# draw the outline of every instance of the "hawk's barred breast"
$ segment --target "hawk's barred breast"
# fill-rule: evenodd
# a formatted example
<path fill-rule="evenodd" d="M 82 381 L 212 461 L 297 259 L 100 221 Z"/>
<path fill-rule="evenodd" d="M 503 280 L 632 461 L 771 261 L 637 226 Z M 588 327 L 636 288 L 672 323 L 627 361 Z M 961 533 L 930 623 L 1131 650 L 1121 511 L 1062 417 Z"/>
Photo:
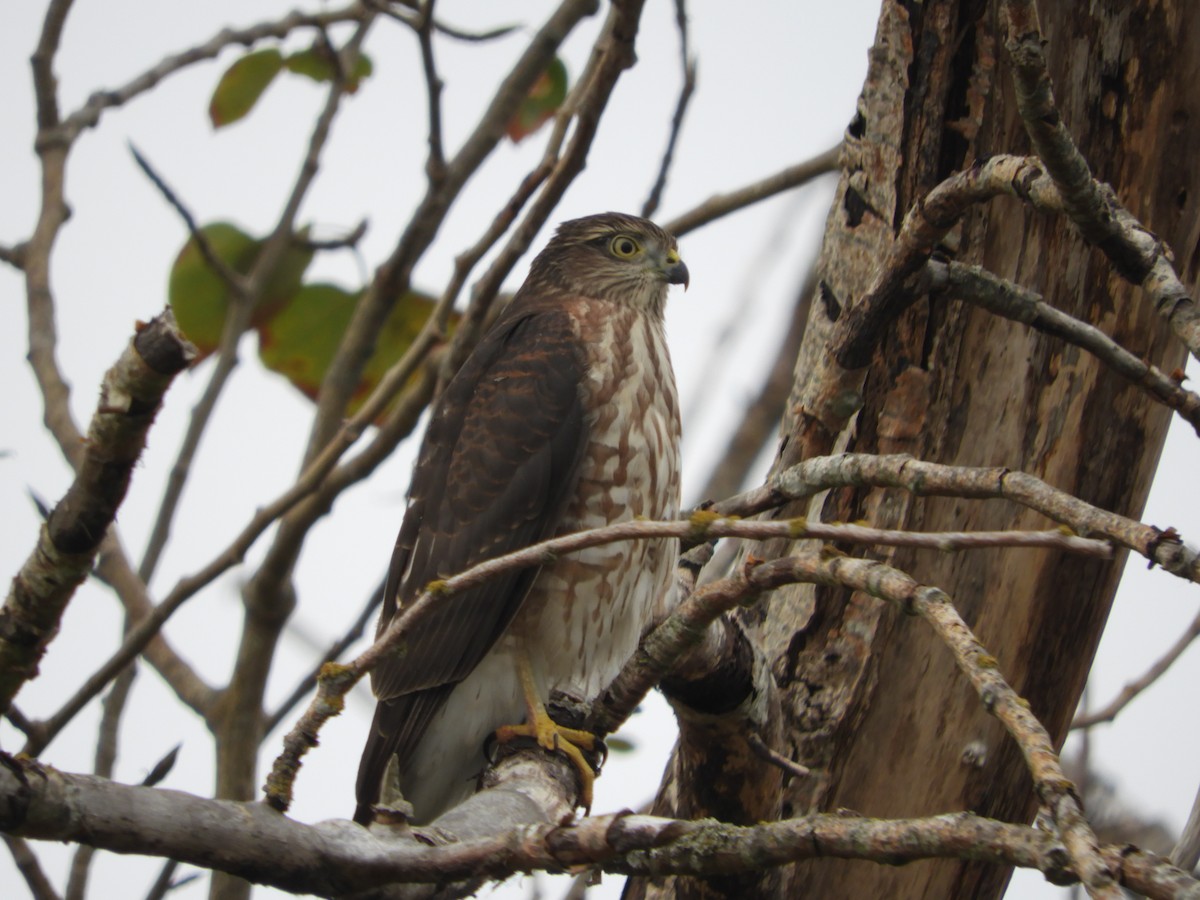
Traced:
<path fill-rule="evenodd" d="M 432 581 L 549 537 L 631 520 L 675 518 L 680 508 L 679 406 L 664 333 L 663 314 L 668 286 L 689 281 L 672 236 L 645 219 L 610 213 L 565 222 L 532 264 L 526 281 L 449 383 L 430 421 L 414 472 L 408 504 L 394 550 L 379 627 L 382 632 Z M 633 655 L 641 635 L 668 601 L 678 542 L 659 539 L 609 544 L 560 557 L 540 568 L 503 573 L 444 597 L 410 630 L 407 643 L 371 673 L 379 703 L 358 771 L 356 821 L 370 823 L 375 803 L 393 804 L 398 791 L 413 805 L 417 821 L 429 821 L 471 794 L 484 767 L 484 741 L 496 728 L 524 721 L 528 704 L 545 703 L 556 690 L 585 703 L 594 700 Z M 537 696 L 524 696 L 520 671 L 531 668 Z"/>

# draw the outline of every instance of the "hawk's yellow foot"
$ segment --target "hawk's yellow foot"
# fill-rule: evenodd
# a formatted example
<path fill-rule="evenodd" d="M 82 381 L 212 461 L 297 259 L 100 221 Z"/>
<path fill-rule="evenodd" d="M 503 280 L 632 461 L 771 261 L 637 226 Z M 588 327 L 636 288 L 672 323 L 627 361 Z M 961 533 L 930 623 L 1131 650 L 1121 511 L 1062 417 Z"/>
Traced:
<path fill-rule="evenodd" d="M 597 742 L 596 736 L 590 732 L 561 725 L 551 718 L 540 698 L 527 657 L 522 653 L 519 660 L 518 670 L 527 710 L 527 718 L 524 724 L 500 726 L 494 733 L 495 742 L 509 743 L 518 738 L 532 738 L 543 748 L 549 751 L 560 751 L 570 759 L 578 771 L 581 787 L 581 805 L 590 813 L 593 797 L 593 788 L 596 772 L 583 754 L 583 750 L 591 751 L 595 749 Z"/>

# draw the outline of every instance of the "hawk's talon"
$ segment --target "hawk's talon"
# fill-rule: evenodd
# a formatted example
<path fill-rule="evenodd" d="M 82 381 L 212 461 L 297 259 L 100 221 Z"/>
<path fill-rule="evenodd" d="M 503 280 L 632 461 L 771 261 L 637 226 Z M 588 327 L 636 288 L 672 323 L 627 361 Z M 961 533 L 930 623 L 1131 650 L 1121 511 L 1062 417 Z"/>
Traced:
<path fill-rule="evenodd" d="M 530 739 L 545 750 L 565 754 L 574 765 L 580 778 L 580 805 L 590 813 L 593 797 L 593 787 L 597 770 L 592 767 L 582 751 L 593 751 L 598 743 L 603 746 L 591 732 L 565 727 L 553 721 L 539 702 L 532 711 L 531 720 L 519 725 L 506 725 L 496 729 L 492 736 L 495 743 L 509 743 L 522 739 Z"/>
<path fill-rule="evenodd" d="M 531 739 L 547 751 L 564 753 L 574 765 L 580 778 L 580 805 L 590 813 L 593 797 L 593 785 L 600 766 L 594 768 L 585 756 L 584 751 L 595 751 L 598 743 L 606 755 L 605 743 L 591 732 L 561 725 L 551 718 L 540 698 L 529 660 L 523 653 L 518 658 L 518 675 L 527 708 L 527 718 L 523 724 L 499 726 L 491 736 L 494 743 L 509 743 L 521 739 Z"/>

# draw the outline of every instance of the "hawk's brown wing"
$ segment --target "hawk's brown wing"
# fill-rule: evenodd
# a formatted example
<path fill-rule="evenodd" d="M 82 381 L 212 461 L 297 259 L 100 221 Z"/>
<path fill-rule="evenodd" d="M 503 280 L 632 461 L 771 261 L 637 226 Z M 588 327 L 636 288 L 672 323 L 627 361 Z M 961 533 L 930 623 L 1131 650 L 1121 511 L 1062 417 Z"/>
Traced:
<path fill-rule="evenodd" d="M 393 556 L 379 628 L 383 630 L 403 605 L 414 599 L 429 582 L 554 535 L 576 485 L 586 434 L 580 387 L 587 364 L 567 312 L 560 306 L 532 308 L 517 298 L 477 347 L 448 386 L 428 429 L 414 474 L 408 507 Z M 473 670 L 516 613 L 537 572 L 533 568 L 494 577 L 478 587 L 448 597 L 411 633 L 400 655 L 381 664 L 372 674 L 373 689 L 380 701 L 358 772 L 356 820 L 370 820 L 369 806 L 378 800 L 381 778 L 393 753 L 399 756 L 402 768 L 449 691 Z"/>

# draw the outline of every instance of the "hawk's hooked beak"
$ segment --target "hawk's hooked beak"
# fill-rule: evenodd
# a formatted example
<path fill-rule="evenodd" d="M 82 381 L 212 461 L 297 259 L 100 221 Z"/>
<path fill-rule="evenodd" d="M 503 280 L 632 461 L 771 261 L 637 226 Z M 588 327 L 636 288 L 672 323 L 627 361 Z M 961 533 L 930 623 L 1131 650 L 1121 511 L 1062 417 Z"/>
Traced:
<path fill-rule="evenodd" d="M 686 292 L 689 285 L 690 277 L 687 266 L 681 259 L 676 251 L 672 250 L 667 254 L 665 265 L 662 270 L 669 284 L 682 284 Z"/>

